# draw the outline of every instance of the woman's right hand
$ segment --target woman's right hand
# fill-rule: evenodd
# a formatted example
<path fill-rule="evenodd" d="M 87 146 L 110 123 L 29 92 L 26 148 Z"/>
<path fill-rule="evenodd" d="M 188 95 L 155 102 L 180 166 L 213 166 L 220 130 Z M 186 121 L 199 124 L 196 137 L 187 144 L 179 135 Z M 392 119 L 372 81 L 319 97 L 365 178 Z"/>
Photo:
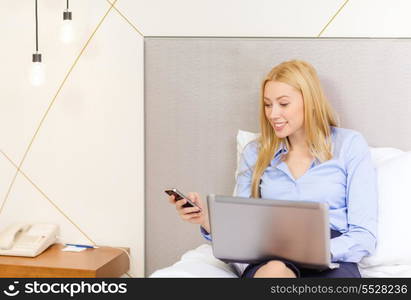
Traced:
<path fill-rule="evenodd" d="M 181 207 L 188 201 L 185 199 L 183 199 L 176 201 L 174 195 L 169 196 L 169 202 L 175 205 L 176 209 L 182 220 L 186 221 L 190 223 L 197 224 L 201 225 L 206 231 L 210 233 L 210 229 L 207 208 L 203 204 L 201 198 L 199 194 L 195 192 L 190 192 L 187 196 L 191 201 L 198 205 L 201 209 L 201 211 L 196 207 Z"/>

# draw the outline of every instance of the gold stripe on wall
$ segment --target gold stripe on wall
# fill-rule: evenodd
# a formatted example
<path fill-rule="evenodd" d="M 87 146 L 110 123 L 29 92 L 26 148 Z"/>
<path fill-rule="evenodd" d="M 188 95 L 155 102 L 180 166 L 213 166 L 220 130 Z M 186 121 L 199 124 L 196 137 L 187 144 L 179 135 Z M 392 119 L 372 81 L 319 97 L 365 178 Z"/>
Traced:
<path fill-rule="evenodd" d="M 145 37 L 144 36 L 140 30 L 123 14 L 110 0 L 106 0 L 108 3 L 113 4 L 113 7 L 116 12 L 131 26 L 141 37 Z"/>
<path fill-rule="evenodd" d="M 88 39 L 78 55 L 64 78 L 53 98 L 49 105 L 40 122 L 36 129 L 34 134 L 27 148 L 26 149 L 22 159 L 18 165 L 15 173 L 0 207 L 0 216 L 2 212 L 11 192 L 18 174 L 37 136 L 47 116 L 64 85 L 67 79 L 76 65 L 79 60 L 92 39 L 97 31 L 100 27 L 115 4 L 119 0 L 115 0 L 110 6 Z"/>
<path fill-rule="evenodd" d="M 17 164 L 13 162 L 13 160 L 2 150 L 0 150 L 1 154 L 17 169 L 18 169 L 20 174 L 22 174 L 27 181 L 30 182 L 33 187 L 47 200 L 48 200 L 51 205 L 57 210 L 73 225 L 94 245 L 96 245 L 95 241 L 90 237 L 73 221 L 72 221 L 70 217 L 65 214 L 63 210 L 59 208 L 57 204 L 56 204 L 47 196 L 45 192 L 44 192 L 20 169 L 19 169 Z"/>
<path fill-rule="evenodd" d="M 72 72 L 85 50 L 96 33 L 103 23 L 107 16 L 110 12 L 114 5 L 118 0 L 114 0 L 114 1 L 107 10 L 90 36 L 87 40 L 80 52 L 69 69 L 62 82 L 59 86 L 40 122 L 36 129 L 34 134 L 30 141 L 30 142 L 26 149 L 22 159 L 18 165 L 11 160 L 9 156 L 1 150 L 0 151 L 3 155 L 16 169 L 16 171 L 10 184 L 4 199 L 0 207 L 0 214 L 2 213 L 6 203 L 8 199 L 17 177 L 19 173 L 23 175 L 25 179 L 29 181 L 40 194 L 60 213 L 74 226 L 78 229 L 81 234 L 85 237 L 94 245 L 96 245 L 95 241 L 89 236 L 55 203 L 47 195 L 47 194 L 40 189 L 21 169 L 22 166 L 38 134 L 45 120 L 49 113 L 68 78 Z M 132 277 L 130 273 L 126 272 L 129 277 Z"/>
<path fill-rule="evenodd" d="M 1 154 L 17 169 L 18 169 L 19 173 L 22 174 L 25 179 L 43 196 L 55 209 L 59 212 L 74 226 L 79 230 L 81 234 L 89 240 L 94 246 L 98 246 L 96 242 L 81 229 L 79 225 L 78 225 L 60 208 L 59 208 L 57 204 L 48 197 L 46 193 L 41 190 L 40 187 L 33 182 L 22 170 L 18 168 L 17 164 L 3 151 L 0 149 Z M 130 277 L 134 277 L 130 272 L 126 272 L 126 274 Z M 131 264 L 131 259 L 130 261 L 130 266 Z M 130 255 L 129 258 L 131 258 Z M 118 247 L 113 247 L 116 248 Z"/>
<path fill-rule="evenodd" d="M 317 36 L 317 38 L 320 37 L 327 28 L 332 22 L 345 6 L 349 1 L 350 0 L 346 0 L 343 4 L 333 16 L 329 21 L 323 28 Z"/>

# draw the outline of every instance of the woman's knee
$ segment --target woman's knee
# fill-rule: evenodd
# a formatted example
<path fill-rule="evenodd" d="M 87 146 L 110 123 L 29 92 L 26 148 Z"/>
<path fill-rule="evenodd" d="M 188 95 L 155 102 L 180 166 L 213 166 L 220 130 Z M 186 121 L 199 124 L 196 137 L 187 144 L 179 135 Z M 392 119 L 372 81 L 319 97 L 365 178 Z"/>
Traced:
<path fill-rule="evenodd" d="M 254 277 L 281 277 L 285 278 L 296 277 L 293 271 L 287 267 L 285 263 L 281 261 L 275 260 L 273 260 L 268 262 L 264 265 L 259 268 L 255 274 Z"/>

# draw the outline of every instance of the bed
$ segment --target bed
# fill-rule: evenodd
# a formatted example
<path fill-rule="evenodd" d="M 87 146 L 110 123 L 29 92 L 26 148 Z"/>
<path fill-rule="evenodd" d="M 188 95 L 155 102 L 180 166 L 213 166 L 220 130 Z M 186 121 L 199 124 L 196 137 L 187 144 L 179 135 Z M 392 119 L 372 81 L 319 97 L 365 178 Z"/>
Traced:
<path fill-rule="evenodd" d="M 378 241 L 376 251 L 372 256 L 364 258 L 359 264 L 359 269 L 362 277 L 411 277 L 411 235 L 407 232 L 411 225 L 411 220 L 408 216 L 408 212 L 411 211 L 411 195 L 407 186 L 411 183 L 411 152 L 406 152 L 396 148 L 370 147 L 373 162 L 377 171 L 379 192 Z M 204 244 L 197 248 L 187 251 L 180 260 L 171 266 L 156 271 L 149 277 L 224 277 L 235 278 L 240 276 L 246 264 L 227 264 L 213 256 L 212 245 Z M 257 138 L 258 134 L 250 132 L 239 130 L 237 137 L 237 168 L 234 175 L 237 176 L 238 169 L 241 153 L 248 142 Z M 234 189 L 233 195 L 237 194 Z"/>
<path fill-rule="evenodd" d="M 175 187 L 184 192 L 197 191 L 204 198 L 208 193 L 231 195 L 235 184 L 236 148 L 241 146 L 236 138 L 240 129 L 246 129 L 250 137 L 258 131 L 258 99 L 260 83 L 264 75 L 275 65 L 285 60 L 296 58 L 308 61 L 316 68 L 327 96 L 339 117 L 341 127 L 353 129 L 362 133 L 372 149 L 379 175 L 381 193 L 387 195 L 379 206 L 382 210 L 380 236 L 381 247 L 376 255 L 363 261 L 359 268 L 364 277 L 383 276 L 411 276 L 411 243 L 405 230 L 411 226 L 407 213 L 411 207 L 409 152 L 411 148 L 411 125 L 409 119 L 411 112 L 411 96 L 407 88 L 411 85 L 411 39 L 323 38 L 251 38 L 145 37 L 145 92 L 146 180 L 145 184 L 146 204 L 146 276 L 228 277 L 237 276 L 235 266 L 223 264 L 213 258 L 210 246 L 199 234 L 199 228 L 181 221 L 165 197 L 164 188 Z M 245 139 L 246 133 L 240 133 L 240 137 Z"/>

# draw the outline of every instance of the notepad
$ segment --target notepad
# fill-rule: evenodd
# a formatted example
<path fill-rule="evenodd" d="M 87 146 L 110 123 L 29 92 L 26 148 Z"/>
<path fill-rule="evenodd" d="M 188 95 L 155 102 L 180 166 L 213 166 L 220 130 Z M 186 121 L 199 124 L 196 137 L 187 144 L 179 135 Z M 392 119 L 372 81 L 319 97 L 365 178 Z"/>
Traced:
<path fill-rule="evenodd" d="M 66 247 L 61 250 L 61 251 L 76 252 L 80 252 L 86 250 L 87 248 L 78 247 L 74 246 L 66 246 Z"/>

